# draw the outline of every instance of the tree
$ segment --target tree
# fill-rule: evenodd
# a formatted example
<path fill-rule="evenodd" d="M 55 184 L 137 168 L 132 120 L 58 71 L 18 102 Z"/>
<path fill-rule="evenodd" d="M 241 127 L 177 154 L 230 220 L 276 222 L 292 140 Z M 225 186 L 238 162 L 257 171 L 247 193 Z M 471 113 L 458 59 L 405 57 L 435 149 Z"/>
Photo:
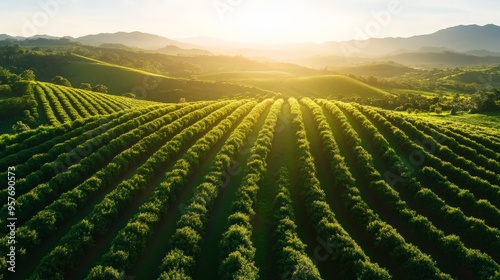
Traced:
<path fill-rule="evenodd" d="M 471 100 L 473 104 L 473 112 L 490 112 L 498 110 L 499 108 L 496 103 L 497 99 L 497 95 L 499 95 L 496 90 L 491 87 L 487 87 L 480 90 L 475 94 L 472 96 Z"/>
<path fill-rule="evenodd" d="M 81 83 L 80 86 L 81 89 L 88 90 L 92 90 L 92 88 L 91 84 L 87 83 Z"/>
<path fill-rule="evenodd" d="M 442 109 L 443 110 L 441 106 L 437 105 L 434 109 L 435 113 L 440 114 L 442 113 Z"/>
<path fill-rule="evenodd" d="M 92 89 L 92 91 L 104 93 L 108 93 L 108 89 L 107 86 L 100 84 L 95 85 Z"/>
<path fill-rule="evenodd" d="M 111 267 L 105 267 L 100 265 L 91 270 L 90 274 L 88 275 L 86 279 L 124 279 L 124 273 L 117 270 Z"/>
<path fill-rule="evenodd" d="M 126 93 L 122 95 L 124 96 L 122 97 L 132 98 L 130 99 L 135 99 L 136 97 L 137 96 L 133 93 Z"/>
<path fill-rule="evenodd" d="M 72 87 L 71 83 L 65 78 L 61 76 L 56 76 L 52 79 L 52 83 L 59 85 L 65 86 L 68 87 Z"/>
<path fill-rule="evenodd" d="M 252 261 L 249 260 L 245 257 L 238 251 L 234 251 L 224 260 L 219 268 L 219 276 L 223 279 L 257 279 L 259 270 Z"/>
<path fill-rule="evenodd" d="M 36 77 L 33 71 L 29 69 L 24 71 L 20 74 L 20 77 L 22 80 L 33 81 L 37 78 Z"/>
<path fill-rule="evenodd" d="M 32 124 L 35 122 L 35 118 L 31 115 L 31 111 L 29 110 L 25 110 L 23 111 L 25 120 L 29 123 L 33 123 Z"/>
<path fill-rule="evenodd" d="M 32 129 L 29 126 L 21 121 L 19 121 L 11 127 L 17 133 L 18 133 Z"/>
<path fill-rule="evenodd" d="M 16 76 L 7 69 L 0 66 L 0 84 L 6 84 L 10 82 L 12 77 L 14 76 Z"/>

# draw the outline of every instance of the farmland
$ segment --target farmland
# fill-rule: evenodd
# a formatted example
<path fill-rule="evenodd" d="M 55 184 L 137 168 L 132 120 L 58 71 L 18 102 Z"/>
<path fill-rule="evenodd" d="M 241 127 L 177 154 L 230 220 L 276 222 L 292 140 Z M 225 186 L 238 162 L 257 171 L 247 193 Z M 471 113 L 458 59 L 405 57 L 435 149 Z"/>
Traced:
<path fill-rule="evenodd" d="M 327 93 L 297 95 L 306 88 L 334 80 L 382 96 L 387 93 L 344 77 L 292 78 L 283 84 L 298 94 L 253 97 L 249 96 L 182 103 L 161 103 L 120 97 L 41 82 L 30 82 L 25 104 L 37 127 L 23 132 L 0 135 L 0 177 L 16 179 L 13 188 L 0 191 L 2 201 L 15 196 L 15 208 L 4 205 L 1 211 L 1 272 L 6 279 L 150 279 L 342 279 L 499 279 L 500 273 L 500 131 L 487 122 L 455 122 L 452 118 L 423 117 L 325 98 Z M 10 213 L 16 218 L 16 274 L 7 275 L 9 265 L 8 220 Z M 266 83 L 259 73 L 256 83 Z"/>

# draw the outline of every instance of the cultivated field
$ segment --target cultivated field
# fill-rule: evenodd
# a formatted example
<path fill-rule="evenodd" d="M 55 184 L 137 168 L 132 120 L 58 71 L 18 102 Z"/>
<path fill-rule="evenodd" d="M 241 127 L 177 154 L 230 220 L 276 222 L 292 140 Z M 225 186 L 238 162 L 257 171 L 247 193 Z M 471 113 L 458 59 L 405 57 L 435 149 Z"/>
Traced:
<path fill-rule="evenodd" d="M 418 117 L 355 104 L 317 98 L 242 98 L 169 104 L 141 101 L 37 82 L 33 84 L 31 115 L 46 125 L 22 133 L 0 136 L 0 178 L 12 177 L 15 182 L 15 208 L 4 205 L 1 211 L 1 272 L 7 273 L 9 251 L 7 219 L 11 212 L 16 216 L 16 274 L 8 275 L 8 279 L 157 279 L 295 279 L 499 279 L 500 272 L 500 134 L 497 129 Z M 0 193 L 1 201 L 6 201 L 12 189 L 4 188 Z"/>

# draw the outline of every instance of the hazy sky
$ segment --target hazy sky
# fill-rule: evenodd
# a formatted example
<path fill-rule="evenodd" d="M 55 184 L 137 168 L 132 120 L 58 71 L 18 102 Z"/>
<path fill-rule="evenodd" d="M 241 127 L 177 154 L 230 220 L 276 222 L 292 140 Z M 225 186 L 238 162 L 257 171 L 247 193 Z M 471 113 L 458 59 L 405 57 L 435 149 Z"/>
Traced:
<path fill-rule="evenodd" d="M 235 41 L 282 42 L 322 42 L 334 40 L 340 41 L 366 37 L 406 37 L 419 34 L 428 34 L 447 27 L 463 24 L 477 24 L 482 25 L 490 23 L 500 25 L 500 0 L 469 1 L 461 0 L 311 0 L 21 0 L 1 0 L 0 5 L 0 33 L 19 36 L 31 36 L 35 34 L 46 34 L 56 36 L 79 36 L 106 32 L 137 31 L 152 33 L 171 38 L 182 38 L 196 36 L 206 36 L 222 38 Z"/>

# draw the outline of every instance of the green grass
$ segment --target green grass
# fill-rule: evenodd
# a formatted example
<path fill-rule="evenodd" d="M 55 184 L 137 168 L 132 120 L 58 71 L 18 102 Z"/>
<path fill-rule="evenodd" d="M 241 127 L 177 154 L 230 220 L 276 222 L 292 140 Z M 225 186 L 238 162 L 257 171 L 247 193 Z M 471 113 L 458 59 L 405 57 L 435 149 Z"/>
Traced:
<path fill-rule="evenodd" d="M 484 235 L 494 240 L 499 217 L 498 178 L 493 175 L 499 170 L 496 135 L 500 135 L 500 114 L 473 114 L 453 116 L 449 114 L 400 114 L 412 124 L 415 118 L 425 119 L 421 137 L 430 141 L 433 137 L 431 128 L 425 128 L 429 123 L 440 127 L 443 123 L 468 137 L 487 129 L 491 137 L 483 142 L 490 152 L 481 157 L 468 152 L 476 147 L 472 141 L 453 143 L 452 139 L 441 143 L 435 151 L 418 150 L 430 161 L 418 166 L 411 159 L 415 150 L 406 148 L 405 142 L 397 140 L 400 134 L 409 144 L 419 140 L 412 128 L 388 117 L 389 123 L 380 120 L 364 106 L 357 108 L 337 101 L 339 116 L 317 99 L 319 114 L 314 114 L 309 107 L 299 104 L 305 128 L 296 130 L 289 100 L 282 108 L 269 150 L 250 149 L 259 143 L 255 138 L 263 129 L 268 110 L 260 114 L 255 126 L 251 126 L 241 151 L 232 152 L 228 178 L 216 185 L 221 190 L 207 208 L 208 213 L 200 212 L 200 219 L 209 218 L 202 224 L 200 250 L 195 259 L 193 279 L 216 279 L 220 265 L 219 246 L 240 187 L 246 183 L 244 176 L 254 168 L 250 163 L 261 153 L 267 153 L 267 165 L 259 182 L 250 181 L 259 189 L 252 201 L 252 246 L 257 250 L 252 260 L 260 270 L 261 279 L 275 279 L 281 276 L 279 260 L 274 253 L 275 240 L 273 218 L 279 209 L 273 208 L 278 170 L 288 168 L 289 189 L 295 214 L 298 238 L 307 246 L 304 250 L 316 264 L 323 279 L 332 279 L 342 269 L 350 268 L 351 264 L 339 262 L 325 245 L 338 246 L 323 238 L 316 216 L 331 219 L 329 226 L 341 226 L 370 260 L 387 269 L 395 279 L 403 279 L 408 270 L 421 268 L 398 263 L 391 254 L 393 249 L 375 238 L 382 236 L 370 228 L 375 222 L 365 224 L 360 211 L 375 213 L 373 220 L 379 219 L 393 228 L 388 234 L 399 233 L 406 243 L 414 244 L 415 249 L 429 255 L 435 262 L 434 266 L 450 276 L 472 274 L 469 278 L 480 279 L 465 254 L 473 251 L 494 259 L 495 263 L 476 260 L 482 268 L 498 271 L 499 257 L 495 242 L 482 242 L 472 225 L 485 226 Z M 102 261 L 116 235 L 129 222 L 137 222 L 136 212 L 146 213 L 148 208 L 140 209 L 162 181 L 174 186 L 168 178 L 179 175 L 176 188 L 163 202 L 167 205 L 160 216 L 152 212 L 140 217 L 151 219 L 150 234 L 144 234 L 137 258 L 132 258 L 124 273 L 142 279 L 157 276 L 158 265 L 171 248 L 171 241 L 184 208 L 198 186 L 211 171 L 216 153 L 220 151 L 231 133 L 241 133 L 228 128 L 210 146 L 204 147 L 202 161 L 191 166 L 191 175 L 167 173 L 195 142 L 218 124 L 220 120 L 189 134 L 166 158 L 155 158 L 155 165 L 145 164 L 147 158 L 157 153 L 174 133 L 157 131 L 172 122 L 158 120 L 163 114 L 148 117 L 138 116 L 124 119 L 109 126 L 110 130 L 133 120 L 132 129 L 101 138 L 96 135 L 94 139 L 82 136 L 81 143 L 101 141 L 94 153 L 81 153 L 82 160 L 73 163 L 66 173 L 54 174 L 50 167 L 73 155 L 75 129 L 87 130 L 87 124 L 61 129 L 52 126 L 41 131 L 40 144 L 51 141 L 50 145 L 38 145 L 35 154 L 27 154 L 23 148 L 34 141 L 21 135 L 1 138 L 0 158 L 9 158 L 2 164 L 15 166 L 23 174 L 37 174 L 17 177 L 24 182 L 18 184 L 17 196 L 29 227 L 19 232 L 28 242 L 27 255 L 18 259 L 26 263 L 12 279 L 26 279 L 39 264 L 48 265 L 43 257 L 51 252 L 56 253 L 77 226 L 95 219 L 94 205 L 108 203 L 113 214 L 99 232 L 92 229 L 88 236 L 95 242 L 75 240 L 84 250 L 67 253 L 64 258 L 76 260 L 74 266 L 68 263 L 50 265 L 50 273 L 59 270 L 68 278 L 77 279 L 87 275 L 89 268 Z M 357 86 L 367 91 L 371 88 L 341 76 L 316 77 L 287 79 L 287 86 L 304 87 L 323 82 L 326 87 L 334 84 L 344 92 Z M 427 213 L 425 208 L 433 205 L 420 202 L 422 198 L 407 188 L 406 181 L 419 183 L 440 197 L 446 205 L 463 208 L 461 215 L 436 207 L 438 213 Z M 443 175 L 443 182 L 426 182 L 418 172 L 405 172 L 409 177 L 395 185 L 376 183 L 389 171 L 401 166 L 402 170 L 421 171 L 428 164 Z M 37 223 L 28 223 L 38 213 L 30 206 L 28 198 L 38 202 L 34 207 L 42 209 L 61 199 L 58 205 L 75 213 L 58 213 L 51 227 Z M 437 230 L 427 236 L 455 234 L 463 241 L 463 247 L 448 248 L 448 239 L 432 239 L 420 238 L 435 228 L 421 224 L 426 216 Z M 319 212 L 307 211 L 313 201 L 323 202 L 335 214 L 335 221 Z M 352 176 L 352 191 L 333 175 L 348 169 Z M 102 199 L 118 186 L 126 193 L 136 192 L 127 200 L 110 195 L 107 201 Z M 456 177 L 460 170 L 447 166 L 459 166 L 468 181 L 479 177 L 478 187 Z M 393 150 L 395 163 L 386 159 L 388 149 L 383 146 L 382 137 Z M 452 184 L 464 190 L 455 194 L 439 188 Z M 27 229 L 40 233 L 42 247 L 37 247 L 34 238 Z M 486 207 L 496 216 L 486 217 L 474 207 Z M 307 181 L 319 188 L 316 195 L 306 192 Z M 144 176 L 143 187 L 132 187 L 132 179 Z M 194 126 L 195 118 L 178 127 L 178 131 Z M 85 196 L 82 187 L 68 195 L 69 191 L 88 180 Z M 302 142 L 312 157 L 300 157 Z M 61 179 L 59 187 L 49 191 L 43 187 L 56 182 Z M 457 226 L 440 223 L 445 219 L 457 219 Z M 141 138 L 124 134 L 130 131 L 141 133 Z M 318 115 L 324 119 L 325 127 L 318 126 Z M 465 190 L 475 196 L 467 201 L 464 195 Z M 57 149 L 63 152 L 56 157 L 49 154 Z M 103 95 L 97 93 L 88 100 L 96 100 Z M 361 206 L 353 206 L 354 199 L 362 201 Z M 110 102 L 122 103 L 123 98 L 114 98 Z M 115 148 L 117 141 L 123 141 L 123 147 Z M 108 172 L 121 165 L 124 170 Z M 374 140 L 375 130 L 380 134 L 380 139 Z M 331 138 L 322 139 L 326 132 L 331 133 Z M 310 161 L 307 168 L 300 160 Z M 332 150 L 340 158 L 331 158 Z M 383 116 L 386 111 L 373 109 Z M 356 148 L 350 143 L 359 140 Z M 459 146 L 471 148 L 464 152 Z M 206 115 L 216 111 L 214 106 Z M 462 158 L 471 161 L 464 165 Z M 415 213 L 403 212 L 411 208 Z M 179 108 L 191 105 L 185 102 Z M 102 114 L 102 120 L 111 116 Z M 29 190 L 31 184 L 38 186 Z M 131 237 L 130 244 L 136 243 Z"/>
<path fill-rule="evenodd" d="M 228 81 L 236 80 L 237 81 L 249 79 L 272 79 L 289 78 L 295 76 L 292 74 L 287 72 L 277 71 L 230 71 L 226 72 L 222 72 L 206 74 L 197 76 L 198 79 L 205 80 Z"/>
<path fill-rule="evenodd" d="M 336 97 L 350 97 L 355 96 L 369 98 L 380 98 L 392 96 L 392 94 L 364 83 L 348 77 L 339 75 L 323 75 L 319 76 L 299 77 L 275 79 L 252 79 L 240 80 L 240 82 L 258 87 L 264 89 L 280 93 L 287 96 L 299 97 L 300 96 L 308 96 L 321 98 Z"/>
<path fill-rule="evenodd" d="M 385 63 L 373 63 L 371 64 L 361 65 L 357 66 L 341 68 L 337 70 L 341 73 L 358 75 L 365 76 L 370 76 L 382 78 L 386 78 L 400 76 L 407 73 L 415 72 L 419 72 L 419 70 L 402 65 L 397 64 Z"/>
<path fill-rule="evenodd" d="M 411 116 L 415 116 L 421 118 L 427 119 L 431 121 L 438 121 L 455 122 L 461 124 L 467 124 L 472 125 L 481 126 L 487 129 L 500 129 L 500 113 L 491 113 L 471 114 L 463 113 L 465 114 L 452 115 L 448 112 L 440 114 L 431 113 L 415 114 L 408 114 Z"/>
<path fill-rule="evenodd" d="M 139 70 L 111 64 L 88 58 L 81 56 L 75 55 L 74 58 L 63 70 L 66 76 L 76 88 L 82 83 L 89 83 L 93 85 L 98 84 L 103 84 L 107 86 L 110 92 L 119 93 L 131 92 L 134 87 L 142 85 L 144 77 L 148 77 L 150 76 L 165 79 L 167 77 L 154 74 Z"/>
<path fill-rule="evenodd" d="M 89 83 L 93 86 L 97 84 L 101 84 L 107 86 L 110 93 L 120 95 L 132 92 L 140 99 L 144 99 L 152 101 L 169 102 L 178 102 L 180 98 L 184 98 L 188 101 L 209 100 L 218 99 L 226 97 L 255 96 L 253 97 L 273 95 L 273 93 L 250 86 L 227 82 L 203 81 L 186 78 L 179 78 L 160 75 L 144 71 L 108 63 L 78 55 L 72 55 L 65 58 L 56 72 L 45 73 L 43 65 L 34 64 L 29 66 L 38 72 L 46 74 L 41 76 L 41 81 L 49 81 L 55 75 L 60 75 L 68 79 L 74 87 L 80 87 L 80 83 Z"/>
<path fill-rule="evenodd" d="M 94 84 L 103 84 L 109 87 L 110 92 L 117 93 L 133 92 L 138 91 L 142 94 L 146 91 L 148 99 L 169 102 L 174 102 L 183 97 L 189 100 L 217 99 L 224 96 L 229 97 L 239 94 L 248 95 L 262 94 L 266 96 L 270 92 L 280 93 L 287 96 L 298 96 L 309 95 L 317 97 L 328 97 L 351 96 L 382 98 L 392 94 L 351 78 L 339 75 L 329 75 L 298 77 L 290 73 L 282 71 L 227 71 L 197 76 L 198 80 L 168 77 L 134 69 L 115 65 L 76 55 L 74 60 L 68 65 L 64 71 L 71 82 L 77 85 L 83 82 Z M 155 79 L 157 84 L 150 87 L 147 83 L 148 79 Z"/>

